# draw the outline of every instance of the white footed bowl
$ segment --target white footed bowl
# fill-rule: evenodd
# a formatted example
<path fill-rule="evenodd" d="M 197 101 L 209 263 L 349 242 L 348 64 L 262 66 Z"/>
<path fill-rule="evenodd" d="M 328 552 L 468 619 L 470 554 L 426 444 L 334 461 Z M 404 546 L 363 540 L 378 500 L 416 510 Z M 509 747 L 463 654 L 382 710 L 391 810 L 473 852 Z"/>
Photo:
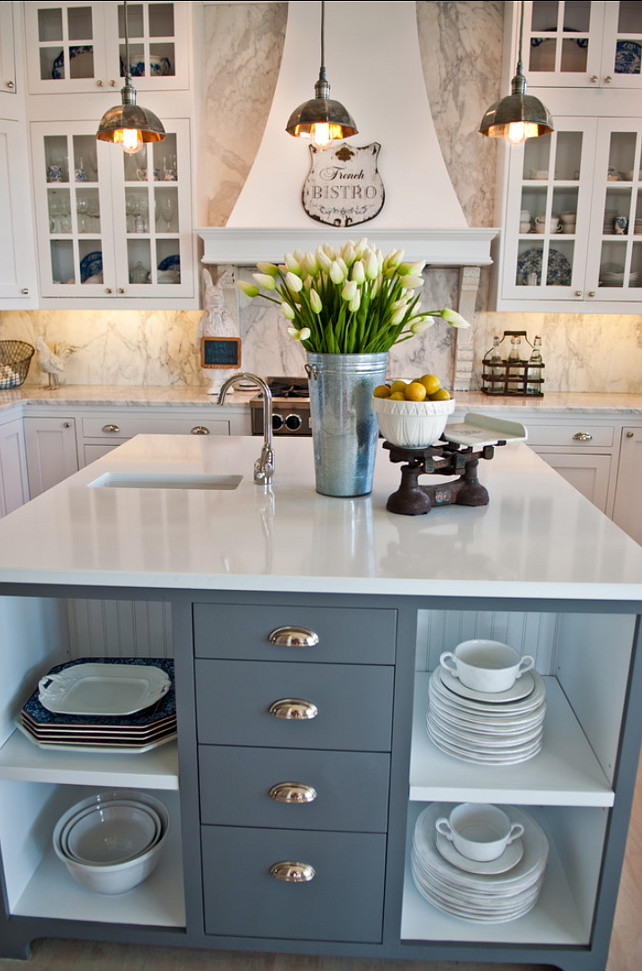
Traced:
<path fill-rule="evenodd" d="M 431 445 L 439 441 L 447 422 L 448 417 L 455 409 L 455 399 L 416 402 L 372 397 L 372 407 L 377 416 L 380 431 L 384 438 L 392 444 L 407 448 L 419 448 Z"/>

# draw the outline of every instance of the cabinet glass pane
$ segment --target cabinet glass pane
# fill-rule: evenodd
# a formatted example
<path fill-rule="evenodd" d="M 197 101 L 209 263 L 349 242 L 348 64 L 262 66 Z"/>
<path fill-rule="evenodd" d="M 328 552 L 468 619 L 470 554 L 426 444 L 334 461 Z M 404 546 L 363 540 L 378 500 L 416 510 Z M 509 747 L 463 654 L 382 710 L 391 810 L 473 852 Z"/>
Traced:
<path fill-rule="evenodd" d="M 71 233 L 71 218 L 70 193 L 68 188 L 59 188 L 57 189 L 47 189 L 47 195 L 49 222 L 49 226 L 51 234 L 64 234 Z"/>
<path fill-rule="evenodd" d="M 591 0 L 567 0 L 564 4 L 564 19 L 563 28 L 565 32 L 588 32 L 589 28 Z"/>
<path fill-rule="evenodd" d="M 517 286 L 531 287 L 570 286 L 574 252 L 574 240 L 554 237 L 552 242 L 547 232 L 540 241 L 520 240 L 518 251 L 517 271 L 515 281 Z"/>
<path fill-rule="evenodd" d="M 529 70 L 537 72 L 554 72 L 573 73 L 586 72 L 589 46 L 590 0 L 566 0 L 559 3 L 546 0 L 534 0 L 532 7 Z"/>
<path fill-rule="evenodd" d="M 90 41 L 93 37 L 92 14 L 92 10 L 90 6 L 84 7 L 70 7 L 68 10 L 68 36 L 70 41 Z"/>
<path fill-rule="evenodd" d="M 178 233 L 178 196 L 176 188 L 168 188 L 164 187 L 155 189 L 155 229 L 156 233 Z"/>
<path fill-rule="evenodd" d="M 134 284 L 152 284 L 151 263 L 151 245 L 149 239 L 127 239 L 129 283 Z"/>
<path fill-rule="evenodd" d="M 150 37 L 174 37 L 174 3 L 150 3 L 148 8 L 149 12 L 149 31 Z"/>
<path fill-rule="evenodd" d="M 582 154 L 583 136 L 582 131 L 562 131 L 557 134 L 555 169 L 555 178 L 561 181 L 579 181 Z"/>
<path fill-rule="evenodd" d="M 62 10 L 59 8 L 47 8 L 38 10 L 38 38 L 40 42 L 51 42 L 55 41 L 62 42 L 63 36 L 63 31 Z"/>
<path fill-rule="evenodd" d="M 103 283 L 102 246 L 102 241 L 98 238 L 87 239 L 82 237 L 78 242 L 78 276 L 80 283 L 92 286 Z"/>
<path fill-rule="evenodd" d="M 631 269 L 629 281 L 629 286 L 638 288 L 642 288 L 642 243 L 635 242 L 632 248 Z"/>
<path fill-rule="evenodd" d="M 176 181 L 179 177 L 177 162 L 176 137 L 175 133 L 168 133 L 165 139 L 161 142 L 153 143 L 154 173 L 154 178 L 159 181 L 172 182 Z"/>
<path fill-rule="evenodd" d="M 534 139 L 528 139 L 525 144 L 524 150 L 523 175 L 524 179 L 546 180 L 549 176 L 551 149 L 551 135 L 547 134 Z"/>
<path fill-rule="evenodd" d="M 638 33 L 642 34 L 642 5 L 639 0 L 620 0 L 618 20 L 618 33 Z"/>
<path fill-rule="evenodd" d="M 181 281 L 180 258 L 179 253 L 179 243 L 178 239 L 157 238 L 156 243 L 157 281 L 160 284 L 179 284 Z"/>
<path fill-rule="evenodd" d="M 637 137 L 637 132 L 615 132 L 611 135 L 607 176 L 610 181 L 619 181 L 627 178 L 627 174 L 633 172 Z"/>
<path fill-rule="evenodd" d="M 73 136 L 73 147 L 74 181 L 79 182 L 95 182 L 97 179 L 97 166 L 96 147 L 97 143 L 95 137 L 91 136 Z"/>
<path fill-rule="evenodd" d="M 175 74 L 174 17 L 173 4 L 135 4 L 127 6 L 127 23 L 129 39 L 130 71 L 133 77 L 171 76 Z M 125 24 L 123 5 L 119 9 L 119 23 L 121 75 L 123 74 L 126 57 L 124 40 Z"/>
<path fill-rule="evenodd" d="M 98 191 L 96 188 L 91 189 L 79 188 L 76 193 L 76 208 L 77 230 L 79 235 L 100 233 L 100 207 Z"/>
<path fill-rule="evenodd" d="M 149 207 L 147 189 L 142 187 L 139 189 L 127 187 L 125 191 L 126 217 L 126 225 L 128 233 L 143 234 L 149 232 Z"/>
<path fill-rule="evenodd" d="M 627 247 L 626 243 L 613 240 L 603 241 L 601 253 L 599 286 L 622 288 L 625 284 L 625 278 Z"/>
<path fill-rule="evenodd" d="M 67 139 L 66 136 L 48 136 L 44 137 L 45 151 L 46 181 L 51 183 L 54 182 L 68 182 L 69 178 L 69 165 Z"/>
<path fill-rule="evenodd" d="M 143 4 L 138 4 L 128 3 L 127 8 L 127 28 L 129 38 L 139 38 L 143 37 L 145 33 L 144 26 L 144 19 Z M 125 30 L 125 9 L 123 4 L 120 4 L 118 10 L 119 35 L 124 38 Z"/>
<path fill-rule="evenodd" d="M 75 284 L 74 267 L 73 244 L 71 240 L 51 240 L 50 244 L 51 260 L 51 267 L 52 279 L 55 284 Z"/>
<path fill-rule="evenodd" d="M 73 79 L 86 79 L 94 77 L 94 60 L 93 47 L 89 45 L 71 46 L 69 49 L 69 77 Z"/>

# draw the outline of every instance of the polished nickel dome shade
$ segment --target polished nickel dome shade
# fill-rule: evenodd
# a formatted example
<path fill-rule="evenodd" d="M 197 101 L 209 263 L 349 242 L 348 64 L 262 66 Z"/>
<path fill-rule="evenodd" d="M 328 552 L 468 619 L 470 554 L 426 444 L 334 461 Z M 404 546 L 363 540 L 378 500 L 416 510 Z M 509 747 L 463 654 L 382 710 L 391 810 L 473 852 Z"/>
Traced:
<path fill-rule="evenodd" d="M 136 91 L 133 85 L 130 73 L 127 4 L 127 0 L 124 0 L 125 67 L 125 82 L 121 92 L 121 104 L 108 109 L 101 119 L 96 136 L 97 140 L 121 144 L 125 152 L 133 154 L 141 150 L 144 143 L 164 140 L 166 136 L 165 130 L 159 118 L 150 110 L 136 105 Z"/>
<path fill-rule="evenodd" d="M 552 132 L 554 128 L 550 113 L 541 101 L 535 97 L 526 94 L 527 81 L 523 71 L 522 55 L 524 16 L 524 0 L 521 3 L 519 38 L 519 52 L 516 73 L 511 82 L 511 94 L 503 98 L 489 107 L 483 116 L 479 132 L 487 137 L 502 137 L 512 144 L 519 144 L 532 137 L 536 137 Z"/>
<path fill-rule="evenodd" d="M 344 139 L 358 133 L 354 120 L 342 104 L 329 98 L 330 86 L 327 80 L 324 62 L 325 1 L 321 1 L 321 63 L 318 80 L 315 85 L 315 97 L 298 106 L 291 114 L 286 126 L 286 132 L 295 137 L 309 137 L 318 148 L 325 148 L 334 140 Z"/>

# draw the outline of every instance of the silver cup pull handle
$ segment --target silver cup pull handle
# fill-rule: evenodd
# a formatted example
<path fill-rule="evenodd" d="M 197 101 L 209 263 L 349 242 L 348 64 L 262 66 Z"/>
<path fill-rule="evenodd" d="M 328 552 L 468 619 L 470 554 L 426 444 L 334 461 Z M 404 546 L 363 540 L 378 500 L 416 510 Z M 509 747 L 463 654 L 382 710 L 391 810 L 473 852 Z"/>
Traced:
<path fill-rule="evenodd" d="M 267 639 L 269 643 L 279 646 L 296 647 L 312 647 L 318 645 L 319 641 L 319 637 L 314 631 L 302 626 L 289 625 L 277 628 L 269 633 Z"/>
<path fill-rule="evenodd" d="M 285 882 L 295 883 L 310 882 L 316 875 L 313 867 L 308 863 L 296 861 L 280 861 L 270 866 L 269 873 L 276 879 Z"/>
<path fill-rule="evenodd" d="M 288 804 L 300 804 L 313 802 L 317 797 L 317 791 L 311 786 L 297 782 L 282 782 L 274 785 L 269 789 L 269 796 L 275 801 Z"/>
<path fill-rule="evenodd" d="M 312 702 L 302 699 L 295 699 L 287 698 L 275 701 L 268 707 L 268 713 L 272 716 L 279 719 L 296 720 L 310 720 L 316 718 L 319 712 L 317 706 Z"/>

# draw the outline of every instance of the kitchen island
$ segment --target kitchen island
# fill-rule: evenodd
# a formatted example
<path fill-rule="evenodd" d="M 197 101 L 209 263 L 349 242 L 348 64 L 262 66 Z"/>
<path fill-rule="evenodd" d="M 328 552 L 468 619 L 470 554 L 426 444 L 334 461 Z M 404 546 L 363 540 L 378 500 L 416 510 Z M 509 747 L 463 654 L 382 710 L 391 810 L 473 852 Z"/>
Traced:
<path fill-rule="evenodd" d="M 480 478 L 491 496 L 487 507 L 435 507 L 427 516 L 405 517 L 386 512 L 386 498 L 398 485 L 401 471 L 380 450 L 372 496 L 341 500 L 314 492 L 311 439 L 280 439 L 276 444 L 276 473 L 271 489 L 254 485 L 251 468 L 260 448 L 257 438 L 203 438 L 140 435 L 5 518 L 0 524 L 0 567 L 3 664 L 0 766 L 0 831 L 6 916 L 0 930 L 0 954 L 23 957 L 35 936 L 83 937 L 224 949 L 553 964 L 570 971 L 597 971 L 605 966 L 640 745 L 642 711 L 629 701 L 642 690 L 639 620 L 642 609 L 642 550 L 523 444 L 496 449 L 494 460 L 480 463 Z M 551 850 L 541 895 L 533 910 L 516 920 L 482 925 L 440 912 L 418 894 L 410 870 L 408 845 L 418 813 L 430 803 L 487 802 L 525 807 L 546 833 Z M 43 750 L 15 731 L 15 716 L 43 673 L 69 657 L 72 639 L 76 657 L 106 654 L 175 657 L 178 741 L 132 756 Z M 523 763 L 499 766 L 461 761 L 435 748 L 426 735 L 427 680 L 442 652 L 471 637 L 492 637 L 533 655 L 548 688 L 543 751 Z M 153 877 L 124 896 L 100 897 L 76 886 L 51 851 L 51 832 L 59 815 L 88 792 L 116 787 L 146 788 L 165 800 L 172 817 L 172 838 Z M 106 647 L 93 629 L 71 631 L 78 602 L 104 607 L 125 598 L 141 607 L 162 603 L 170 630 L 143 644 L 114 630 Z M 320 794 L 311 804 L 286 804 L 269 795 L 275 785 L 297 780 Z M 316 874 L 305 884 L 276 879 L 268 872 L 275 862 L 308 862 Z M 273 718 L 269 706 L 295 700 L 313 704 L 320 714 L 310 719 Z M 319 643 L 283 645 L 277 633 L 283 628 L 310 629 Z"/>

